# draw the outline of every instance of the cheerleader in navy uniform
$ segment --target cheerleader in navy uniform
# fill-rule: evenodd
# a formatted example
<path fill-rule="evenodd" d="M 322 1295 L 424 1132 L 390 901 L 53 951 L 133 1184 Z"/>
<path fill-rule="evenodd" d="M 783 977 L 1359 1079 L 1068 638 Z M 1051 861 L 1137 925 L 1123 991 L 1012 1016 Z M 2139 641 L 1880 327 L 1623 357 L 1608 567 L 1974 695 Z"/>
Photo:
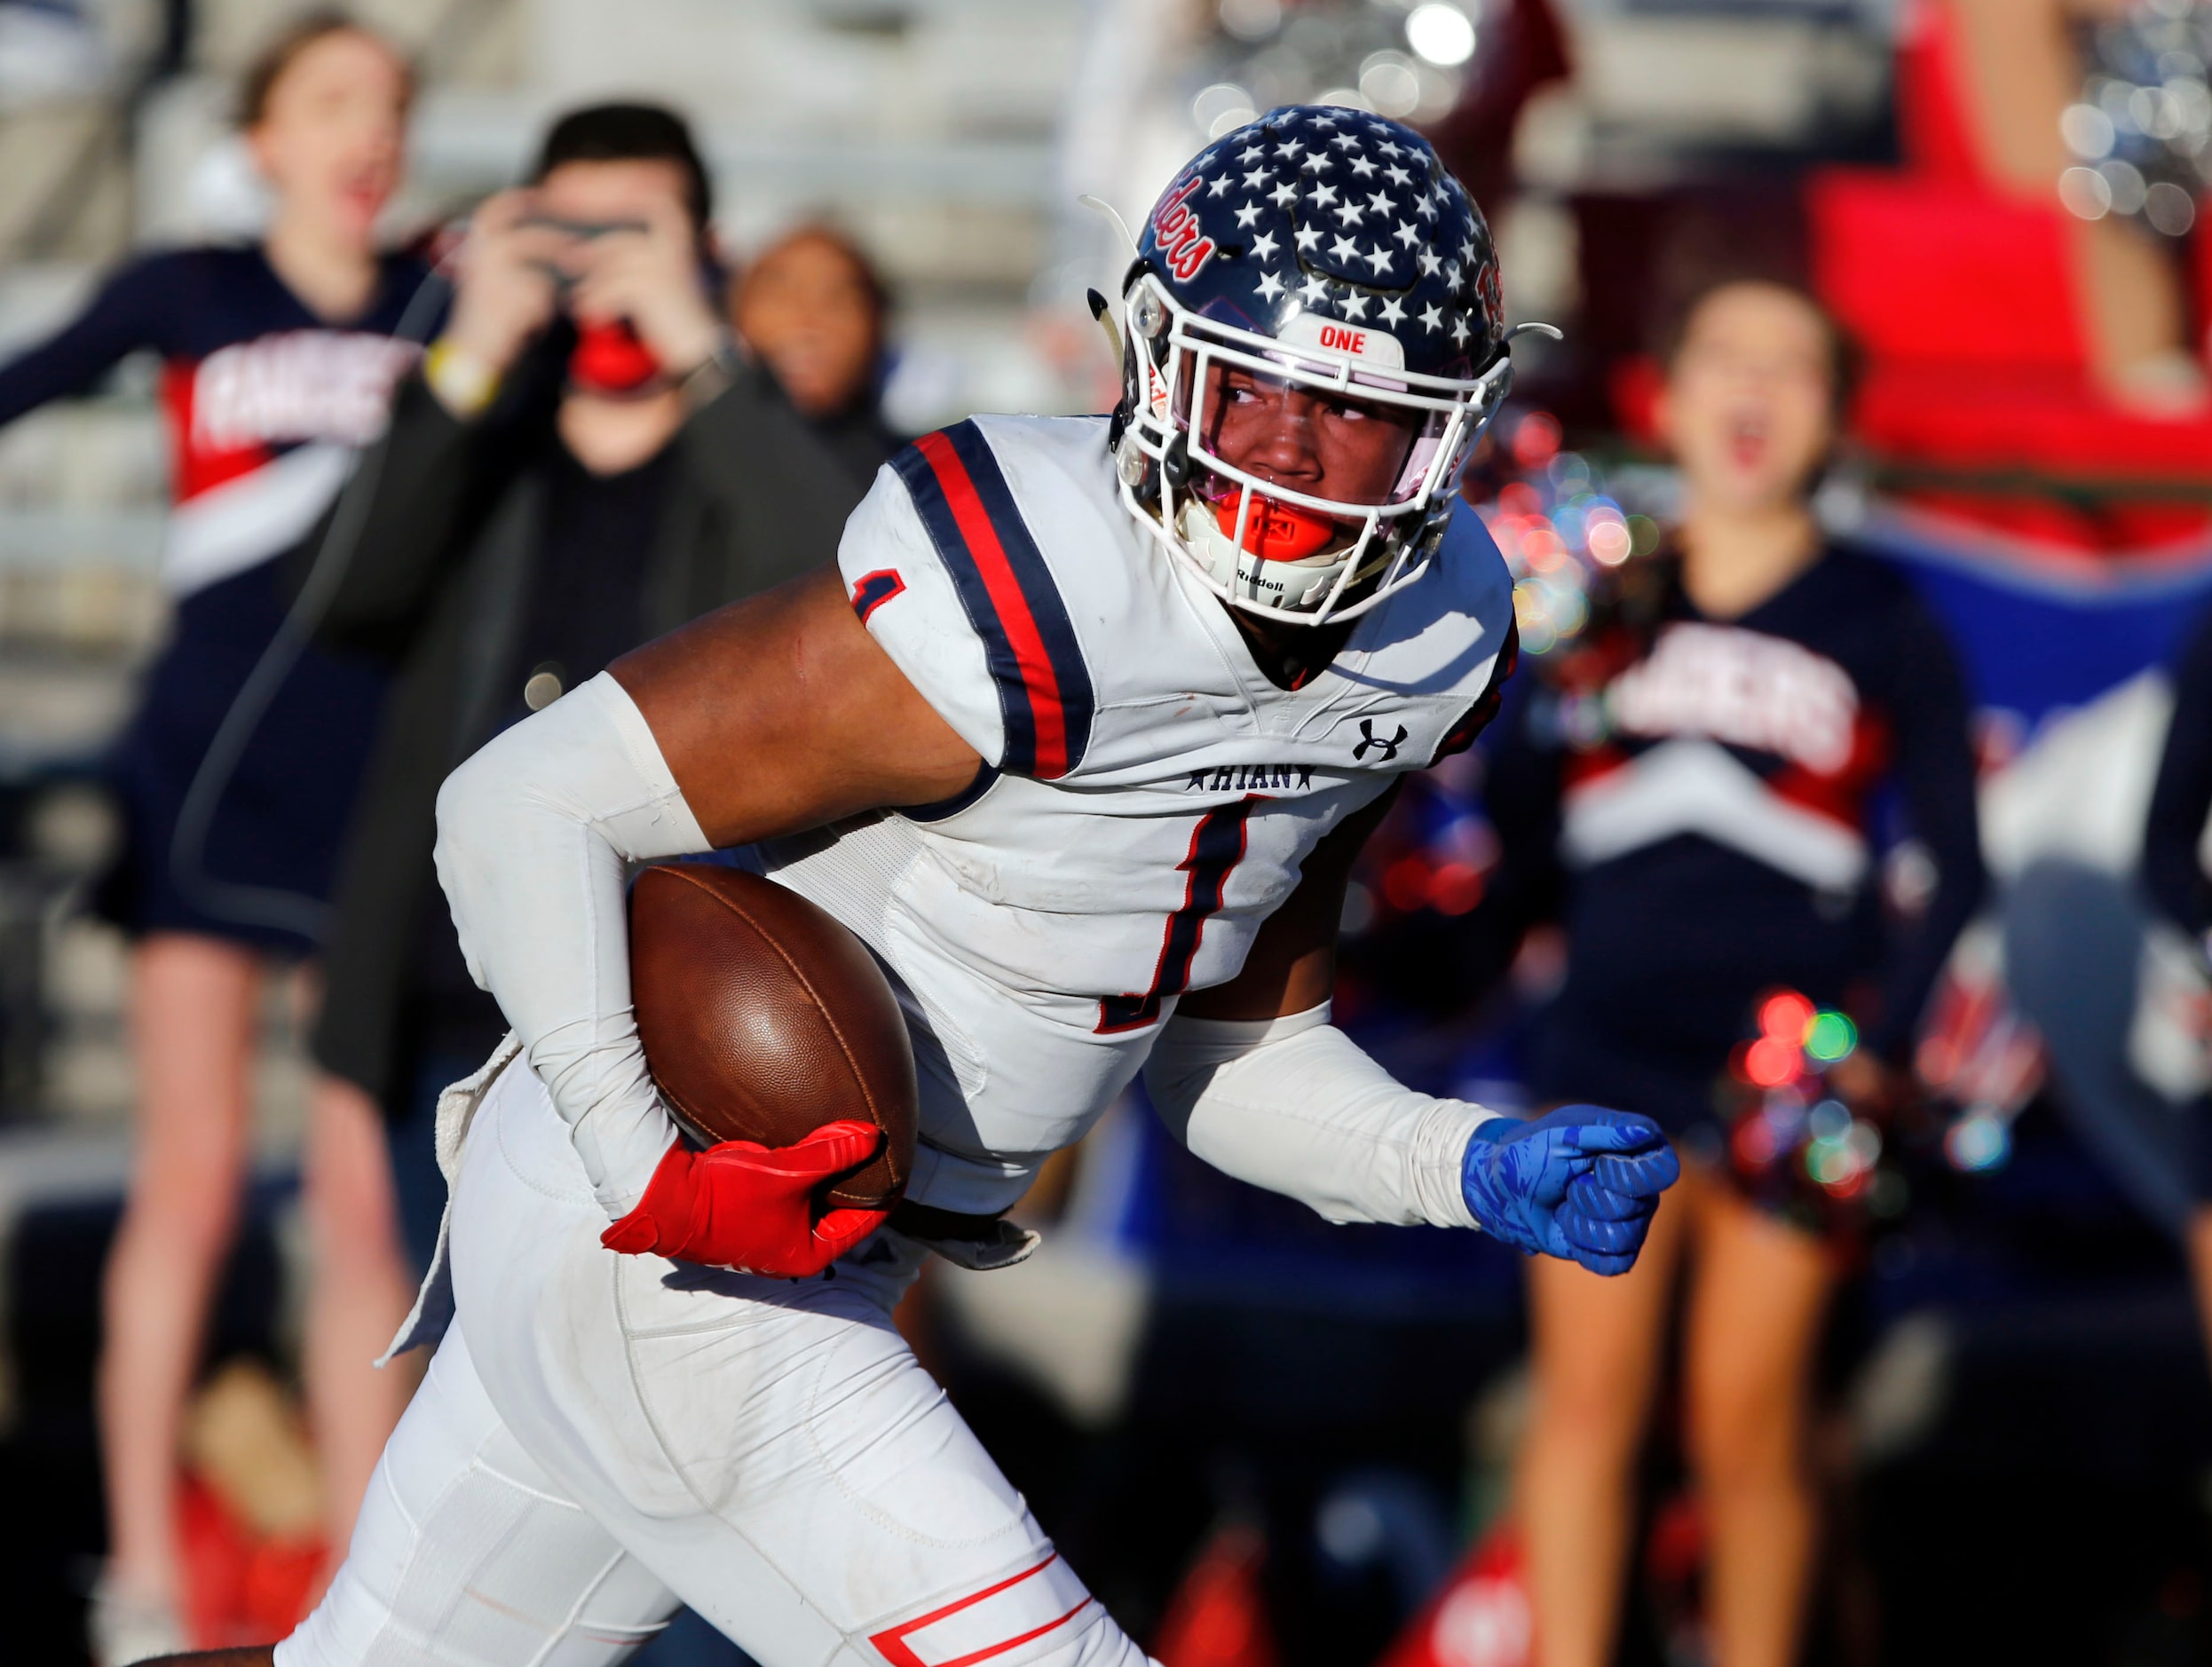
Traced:
<path fill-rule="evenodd" d="M 180 1647 L 174 1460 L 182 1408 L 198 1362 L 213 1284 L 231 1240 L 249 1155 L 249 1113 L 259 990 L 269 973 L 309 955 L 382 696 L 378 674 L 312 649 L 298 659 L 242 744 L 209 748 L 286 613 L 279 560 L 299 548 L 333 502 L 357 450 L 381 431 L 391 387 L 417 350 L 392 335 L 428 273 L 415 258 L 378 253 L 375 227 L 400 177 L 412 72 L 390 44 L 335 13 L 296 23 L 267 49 L 245 79 L 241 126 L 273 201 L 265 239 L 257 246 L 188 248 L 142 257 L 109 279 L 81 318 L 0 370 L 0 423 L 93 386 L 127 354 L 159 353 L 162 400 L 172 431 L 175 504 L 163 553 L 174 624 L 115 758 L 127 846 L 98 901 L 133 937 L 131 1032 L 140 1084 L 138 1146 L 128 1206 L 107 1268 L 99 1398 L 111 1550 L 91 1620 L 95 1656 L 118 1663 Z M 308 1137 L 307 1190 L 320 1289 L 307 1308 L 309 1408 L 328 1467 L 332 1544 L 343 1548 L 367 1471 L 397 1416 L 399 1390 L 367 1369 L 407 1304 L 407 1273 L 394 1234 L 380 1127 L 349 1102 L 319 1102 Z"/>
<path fill-rule="evenodd" d="M 1930 989 L 1982 889 L 1966 696 L 1944 636 L 1894 569 L 1825 541 L 1806 499 L 1835 438 L 1846 380 L 1837 331 L 1809 296 L 1774 283 L 1734 282 L 1710 290 L 1687 310 L 1667 363 L 1660 423 L 1681 470 L 1685 510 L 1673 548 L 1624 569 L 1583 642 L 1544 660 L 1501 727 L 1486 794 L 1504 855 L 1479 927 L 1517 928 L 1555 898 L 1568 940 L 1568 977 L 1539 1037 L 1531 1086 L 1539 1101 L 1600 1102 L 1654 1116 L 1687 1160 L 1634 1271 L 1611 1281 L 1548 1261 L 1529 1267 L 1535 1396 L 1518 1495 L 1544 1667 L 1600 1667 L 1612 1657 L 1629 1550 L 1637 1456 L 1663 1362 L 1677 1278 L 1687 1285 L 1682 1352 L 1687 1444 L 1712 1548 L 1705 1607 L 1720 1667 L 1784 1667 L 1798 1656 L 1817 1516 L 1807 1450 L 1813 1355 L 1836 1273 L 1823 1241 L 1731 1186 L 1715 1095 L 1761 995 L 1779 985 L 1859 1014 L 1867 1042 L 1829 1078 L 1845 1100 L 1877 1106 L 1893 1094 Z M 1878 895 L 1876 805 L 1892 786 L 1933 873 L 1915 918 L 1884 921 Z"/>

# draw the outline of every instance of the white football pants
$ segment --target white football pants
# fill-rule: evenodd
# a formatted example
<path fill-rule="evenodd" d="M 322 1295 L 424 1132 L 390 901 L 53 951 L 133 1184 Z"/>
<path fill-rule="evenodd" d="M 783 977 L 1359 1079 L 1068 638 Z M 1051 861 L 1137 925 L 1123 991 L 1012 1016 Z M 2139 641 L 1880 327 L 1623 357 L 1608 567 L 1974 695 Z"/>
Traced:
<path fill-rule="evenodd" d="M 451 1242 L 458 1315 L 375 1471 L 345 1561 L 321 1605 L 275 1653 L 279 1667 L 592 1667 L 625 1659 L 685 1602 L 769 1667 L 1143 1667 L 1147 1659 L 1089 1595 L 890 1323 L 889 1310 L 920 1264 L 921 1251 L 896 1234 L 881 1233 L 824 1276 L 804 1281 L 759 1278 L 602 1249 L 604 1218 L 539 1079 L 521 1063 L 502 1073 L 474 1119 L 454 1192 Z"/>

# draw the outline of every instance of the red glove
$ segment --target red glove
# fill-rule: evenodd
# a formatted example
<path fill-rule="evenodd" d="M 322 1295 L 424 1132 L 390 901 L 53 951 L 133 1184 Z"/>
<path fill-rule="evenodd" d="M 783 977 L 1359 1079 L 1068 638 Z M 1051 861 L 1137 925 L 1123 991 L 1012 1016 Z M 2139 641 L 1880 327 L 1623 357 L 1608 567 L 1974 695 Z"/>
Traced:
<path fill-rule="evenodd" d="M 821 1182 L 869 1161 L 881 1142 L 881 1130 L 865 1122 L 842 1120 L 824 1125 L 791 1146 L 772 1149 L 747 1141 L 722 1142 L 701 1152 L 679 1141 L 664 1155 L 637 1206 L 603 1232 L 602 1245 L 623 1254 L 653 1253 L 677 1260 L 766 1275 L 799 1277 L 816 1275 L 881 1225 L 889 1211 L 838 1207 L 818 1213 L 813 1192 Z"/>

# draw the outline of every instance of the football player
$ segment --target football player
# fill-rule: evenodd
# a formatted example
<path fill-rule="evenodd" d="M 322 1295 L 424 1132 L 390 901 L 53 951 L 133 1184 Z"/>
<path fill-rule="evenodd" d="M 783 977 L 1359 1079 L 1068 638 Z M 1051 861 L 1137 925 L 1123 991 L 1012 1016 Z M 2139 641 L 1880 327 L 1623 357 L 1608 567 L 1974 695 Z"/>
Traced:
<path fill-rule="evenodd" d="M 1348 867 L 1401 776 L 1466 744 L 1491 713 L 1514 653 L 1510 580 L 1476 521 L 1451 514 L 1459 466 L 1510 381 L 1491 239 L 1465 193 L 1410 130 L 1345 108 L 1284 107 L 1207 146 L 1152 211 L 1125 291 L 1126 394 L 1111 419 L 978 418 L 922 438 L 884 468 L 828 573 L 717 614 L 635 654 L 495 740 L 453 776 L 440 798 L 438 866 L 472 969 L 498 998 L 515 1034 L 441 1109 L 441 1152 L 454 1183 L 444 1252 L 401 1346 L 443 1335 L 326 1600 L 273 1655 L 279 1663 L 614 1662 L 688 1602 L 769 1667 L 1142 1666 L 1145 1656 L 1089 1596 L 890 1324 L 890 1309 L 930 1251 L 976 1268 L 1018 1261 L 1033 1238 L 1003 1220 L 1047 1154 L 1078 1139 L 1140 1071 L 1173 1134 L 1228 1173 L 1307 1201 L 1329 1219 L 1481 1227 L 1517 1247 L 1616 1272 L 1631 1266 L 1675 1157 L 1647 1119 L 1577 1106 L 1524 1124 L 1400 1086 L 1329 1023 L 1334 938 Z M 922 1080 L 920 1142 L 906 1200 L 889 1213 L 820 1208 L 820 1183 L 871 1156 L 876 1131 L 834 1124 L 791 1148 L 694 1147 L 679 1136 L 646 1071 L 632 1015 L 624 926 L 625 865 L 733 847 L 852 928 L 880 958 L 906 1011 Z"/>

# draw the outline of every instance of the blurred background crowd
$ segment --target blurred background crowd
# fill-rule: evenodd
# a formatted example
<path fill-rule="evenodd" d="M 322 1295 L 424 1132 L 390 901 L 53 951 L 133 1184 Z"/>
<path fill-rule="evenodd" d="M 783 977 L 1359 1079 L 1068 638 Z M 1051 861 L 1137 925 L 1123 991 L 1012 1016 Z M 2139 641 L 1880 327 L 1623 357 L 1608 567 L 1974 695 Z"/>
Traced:
<path fill-rule="evenodd" d="M 2212 988 L 2204 973 L 2212 906 L 2212 6 L 2200 0 L 364 0 L 344 17 L 273 0 L 0 0 L 0 1600 L 10 1662 L 99 1662 L 279 1635 L 318 1590 L 418 1363 L 372 1371 L 438 1232 L 431 1107 L 503 1028 L 465 973 L 430 874 L 430 796 L 454 762 L 642 640 L 829 559 L 842 517 L 903 439 L 976 411 L 1102 412 L 1120 380 L 1085 291 L 1118 292 L 1128 250 L 1094 195 L 1134 223 L 1195 149 L 1280 103 L 1355 105 L 1418 126 L 1479 199 L 1498 238 L 1508 317 L 1563 330 L 1517 343 L 1518 387 L 1463 486 L 1512 567 L 1523 662 L 1492 731 L 1404 794 L 1351 888 L 1338 1019 L 1410 1084 L 1517 1111 L 1585 1099 L 1659 1115 L 1694 1163 L 1637 1276 L 1609 1285 L 1443 1230 L 1337 1227 L 1203 1168 L 1131 1096 L 1018 1212 L 1047 1235 L 1030 1263 L 989 1275 L 933 1265 L 900 1323 L 1089 1584 L 1165 1667 L 1455 1667 L 2212 1660 Z M 736 1649 L 682 1619 L 641 1660 L 732 1667 Z"/>

